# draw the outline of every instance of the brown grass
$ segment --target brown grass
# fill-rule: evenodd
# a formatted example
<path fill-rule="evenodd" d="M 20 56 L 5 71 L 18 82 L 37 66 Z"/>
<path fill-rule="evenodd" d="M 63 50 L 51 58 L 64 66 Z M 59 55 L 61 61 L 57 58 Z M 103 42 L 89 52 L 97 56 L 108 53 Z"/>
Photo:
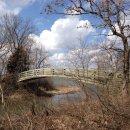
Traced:
<path fill-rule="evenodd" d="M 129 130 L 130 126 L 130 120 L 128 114 L 120 110 L 124 110 L 124 108 L 120 108 L 115 105 L 111 104 L 111 106 L 107 106 L 105 107 L 98 101 L 85 101 L 83 102 L 74 104 L 70 104 L 65 106 L 60 106 L 59 108 L 51 109 L 44 106 L 44 109 L 41 111 L 36 111 L 34 115 L 34 113 L 31 108 L 28 112 L 19 115 L 13 112 L 12 113 L 8 113 L 13 129 L 14 130 Z M 0 119 L 0 130 L 10 130 L 11 128 L 9 124 L 9 120 L 5 117 L 4 117 Z M 34 112 L 35 110 L 37 108 L 34 108 Z M 125 106 L 121 106 L 119 107 L 123 107 Z M 13 102 L 15 102 L 14 99 Z"/>

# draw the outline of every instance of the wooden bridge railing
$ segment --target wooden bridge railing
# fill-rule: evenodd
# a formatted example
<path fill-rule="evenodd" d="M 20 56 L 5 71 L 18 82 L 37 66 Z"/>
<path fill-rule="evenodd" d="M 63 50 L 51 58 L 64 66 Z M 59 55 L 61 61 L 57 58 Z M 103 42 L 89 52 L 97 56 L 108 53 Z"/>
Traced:
<path fill-rule="evenodd" d="M 94 78 L 96 79 L 98 77 L 105 79 L 103 78 L 109 78 L 109 74 L 111 73 L 101 72 L 100 73 L 100 74 L 93 70 L 87 70 L 89 71 L 85 70 L 87 71 L 80 69 L 76 70 L 68 69 L 62 69 L 46 68 L 39 68 L 41 69 L 37 69 L 26 71 L 19 73 L 18 78 L 18 82 L 19 82 L 29 79 L 44 77 L 58 76 L 63 77 L 81 77 L 92 78 L 90 79 Z"/>
<path fill-rule="evenodd" d="M 74 71 L 76 70 L 71 70 L 71 71 L 67 69 L 60 69 L 46 68 L 39 68 L 41 69 L 37 69 L 26 71 L 19 73 L 18 78 L 18 82 L 33 78 L 43 77 L 47 77 L 51 76 L 49 77 L 54 76 L 71 76 L 75 75 L 76 76 L 77 75 L 78 77 L 78 72 Z"/>

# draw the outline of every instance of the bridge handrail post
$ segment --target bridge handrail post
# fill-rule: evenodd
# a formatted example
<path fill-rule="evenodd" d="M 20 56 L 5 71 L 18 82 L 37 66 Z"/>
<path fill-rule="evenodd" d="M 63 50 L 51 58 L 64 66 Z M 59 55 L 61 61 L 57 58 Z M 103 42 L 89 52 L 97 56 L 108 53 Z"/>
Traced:
<path fill-rule="evenodd" d="M 54 75 L 54 69 L 53 68 L 51 69 L 52 75 Z"/>
<path fill-rule="evenodd" d="M 64 75 L 66 75 L 66 69 L 64 69 Z"/>
<path fill-rule="evenodd" d="M 35 68 L 33 71 L 33 77 L 37 76 L 36 75 Z"/>
<path fill-rule="evenodd" d="M 62 69 L 62 74 L 65 75 L 66 75 L 65 70 L 66 72 L 66 69 Z"/>
<path fill-rule="evenodd" d="M 28 76 L 26 71 L 25 74 L 24 78 L 26 78 Z"/>
<path fill-rule="evenodd" d="M 42 75 L 44 75 L 44 68 L 42 68 Z"/>

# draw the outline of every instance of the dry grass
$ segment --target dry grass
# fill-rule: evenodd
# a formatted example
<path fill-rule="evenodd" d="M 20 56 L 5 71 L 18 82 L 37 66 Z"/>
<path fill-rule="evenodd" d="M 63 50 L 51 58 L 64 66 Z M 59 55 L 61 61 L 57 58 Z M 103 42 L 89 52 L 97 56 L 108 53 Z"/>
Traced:
<path fill-rule="evenodd" d="M 88 100 L 90 101 L 86 101 L 79 103 L 66 105 L 55 109 L 51 109 L 44 106 L 43 110 L 34 114 L 32 110 L 30 108 L 30 111 L 19 115 L 13 112 L 8 114 L 13 128 L 13 130 L 129 130 L 130 126 L 130 120 L 128 114 L 125 110 L 124 107 L 126 106 L 122 105 L 118 106 L 115 105 L 117 105 L 114 100 L 113 100 L 115 104 L 111 104 L 111 106 L 106 103 L 104 107 L 103 105 L 100 101 L 96 100 L 97 101 Z M 9 121 L 6 117 L 2 117 L 0 121 L 0 130 L 10 130 L 11 128 L 9 124 Z M 35 107 L 34 110 L 35 112 Z"/>

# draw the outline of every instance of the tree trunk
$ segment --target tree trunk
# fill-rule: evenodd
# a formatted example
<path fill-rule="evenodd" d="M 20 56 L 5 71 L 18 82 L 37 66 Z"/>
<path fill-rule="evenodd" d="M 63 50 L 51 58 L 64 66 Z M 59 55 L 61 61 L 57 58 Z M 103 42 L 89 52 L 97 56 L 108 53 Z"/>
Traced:
<path fill-rule="evenodd" d="M 123 83 L 122 90 L 122 94 L 124 98 L 128 98 L 129 96 L 129 50 L 128 43 L 129 42 L 125 43 L 124 48 L 124 60 L 123 73 Z"/>

